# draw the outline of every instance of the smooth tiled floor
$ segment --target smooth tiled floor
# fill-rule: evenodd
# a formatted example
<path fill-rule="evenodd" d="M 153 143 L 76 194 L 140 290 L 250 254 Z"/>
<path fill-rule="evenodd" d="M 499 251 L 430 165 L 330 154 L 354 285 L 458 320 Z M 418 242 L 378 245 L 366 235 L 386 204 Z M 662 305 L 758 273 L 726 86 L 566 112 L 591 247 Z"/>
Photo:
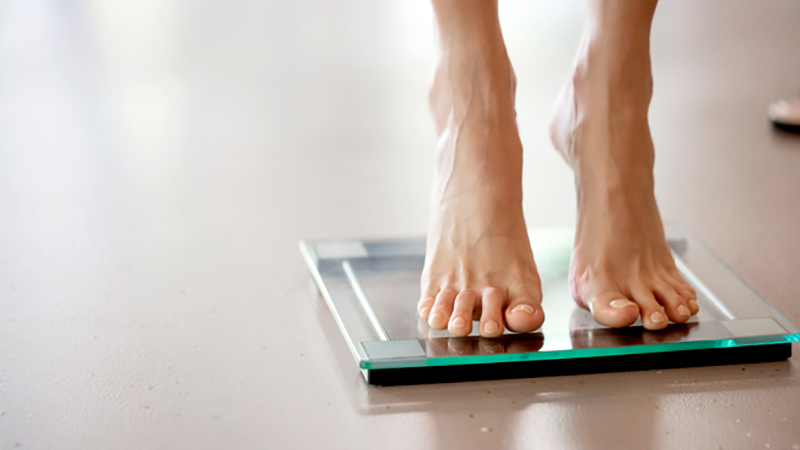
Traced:
<path fill-rule="evenodd" d="M 0 448 L 194 448 L 800 448 L 800 359 L 768 364 L 393 388 L 370 388 L 363 382 L 327 309 L 314 292 L 296 246 L 300 238 L 415 236 L 425 231 L 435 137 L 426 112 L 426 87 L 432 56 L 430 7 L 423 1 L 300 2 L 135 0 L 74 2 L 19 0 L 0 3 Z M 769 101 L 798 94 L 800 86 L 800 3 L 789 1 L 674 0 L 660 5 L 652 37 L 656 90 L 651 116 L 657 151 L 657 194 L 665 217 L 683 222 L 794 323 L 800 323 L 800 137 L 773 131 L 764 116 Z M 525 209 L 530 226 L 570 225 L 575 217 L 571 175 L 548 143 L 546 129 L 550 106 L 568 70 L 579 38 L 583 12 L 582 2 L 502 2 L 501 15 L 517 76 L 519 122 L 525 150 Z"/>

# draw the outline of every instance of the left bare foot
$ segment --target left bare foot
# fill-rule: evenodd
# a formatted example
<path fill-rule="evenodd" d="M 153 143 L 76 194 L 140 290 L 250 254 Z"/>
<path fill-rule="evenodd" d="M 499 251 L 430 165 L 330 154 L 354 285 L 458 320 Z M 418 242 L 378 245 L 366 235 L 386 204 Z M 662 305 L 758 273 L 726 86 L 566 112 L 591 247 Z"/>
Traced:
<path fill-rule="evenodd" d="M 647 117 L 652 88 L 648 57 L 645 71 L 630 70 L 631 64 L 622 64 L 616 72 L 604 49 L 586 45 L 571 80 L 561 94 L 551 126 L 551 137 L 556 147 L 574 170 L 578 195 L 578 223 L 570 271 L 570 281 L 573 298 L 581 307 L 589 309 L 597 322 L 612 327 L 623 327 L 634 323 L 641 315 L 644 327 L 651 330 L 664 329 L 670 321 L 683 323 L 699 311 L 694 290 L 679 274 L 667 244 L 654 193 L 653 169 L 654 153 Z"/>

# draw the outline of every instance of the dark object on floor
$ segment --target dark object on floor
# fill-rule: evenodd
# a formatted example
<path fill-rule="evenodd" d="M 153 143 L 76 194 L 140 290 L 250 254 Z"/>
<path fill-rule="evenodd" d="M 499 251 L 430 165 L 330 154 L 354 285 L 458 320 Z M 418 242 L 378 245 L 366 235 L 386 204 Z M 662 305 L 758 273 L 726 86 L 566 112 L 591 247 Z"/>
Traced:
<path fill-rule="evenodd" d="M 775 127 L 781 130 L 794 133 L 800 133 L 800 99 L 782 100 L 770 104 L 767 113 L 768 117 Z"/>

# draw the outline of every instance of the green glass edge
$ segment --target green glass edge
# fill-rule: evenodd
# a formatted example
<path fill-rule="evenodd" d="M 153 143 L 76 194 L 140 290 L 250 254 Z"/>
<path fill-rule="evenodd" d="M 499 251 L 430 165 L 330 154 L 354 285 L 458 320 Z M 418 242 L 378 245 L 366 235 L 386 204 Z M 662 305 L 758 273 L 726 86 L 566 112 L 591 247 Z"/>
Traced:
<path fill-rule="evenodd" d="M 716 340 L 682 342 L 663 344 L 641 345 L 629 347 L 615 347 L 592 349 L 577 349 L 510 354 L 444 357 L 387 361 L 359 361 L 360 369 L 383 369 L 483 364 L 525 361 L 538 361 L 564 359 L 571 359 L 638 354 L 658 353 L 687 350 L 738 347 L 781 344 L 785 343 L 800 342 L 800 333 L 793 334 L 768 336 L 758 336 L 754 338 L 732 338 Z"/>

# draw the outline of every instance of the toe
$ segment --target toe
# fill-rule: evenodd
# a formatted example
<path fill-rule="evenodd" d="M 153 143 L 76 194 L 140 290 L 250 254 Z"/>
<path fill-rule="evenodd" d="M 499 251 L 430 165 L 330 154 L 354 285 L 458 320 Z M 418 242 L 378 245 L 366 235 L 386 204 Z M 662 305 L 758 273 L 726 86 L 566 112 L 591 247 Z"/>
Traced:
<path fill-rule="evenodd" d="M 453 336 L 467 336 L 472 330 L 472 322 L 473 308 L 476 301 L 476 294 L 468 289 L 458 294 L 455 299 L 452 315 L 449 322 L 448 329 Z"/>
<path fill-rule="evenodd" d="M 683 278 L 678 272 L 670 275 L 669 281 L 674 290 L 683 298 L 690 311 L 691 315 L 696 315 L 699 311 L 699 307 L 697 303 L 697 294 L 693 287 L 686 281 Z"/>
<path fill-rule="evenodd" d="M 693 315 L 699 314 L 698 313 L 700 309 L 696 299 L 692 299 L 687 302 L 691 313 Z"/>
<path fill-rule="evenodd" d="M 419 301 L 417 306 L 419 315 L 422 318 L 427 321 L 435 301 L 438 291 L 430 291 L 423 294 Z"/>
<path fill-rule="evenodd" d="M 483 292 L 482 305 L 482 310 L 479 329 L 482 337 L 496 337 L 502 335 L 504 328 L 502 316 L 502 310 L 506 296 L 500 290 L 493 288 L 488 288 Z"/>
<path fill-rule="evenodd" d="M 536 330 L 541 327 L 544 321 L 544 312 L 541 306 L 541 301 L 538 297 L 531 295 L 523 295 L 511 298 L 505 312 L 505 322 L 509 330 L 517 332 L 531 332 Z"/>
<path fill-rule="evenodd" d="M 654 288 L 654 293 L 659 303 L 663 306 L 666 313 L 670 320 L 677 323 L 682 323 L 688 320 L 691 316 L 691 312 L 689 308 L 687 300 L 674 289 L 666 283 L 660 283 Z"/>
<path fill-rule="evenodd" d="M 684 299 L 690 311 L 691 315 L 696 315 L 700 309 L 697 300 L 697 294 L 695 290 L 687 283 L 681 279 L 681 283 L 676 286 L 676 290 Z"/>
<path fill-rule="evenodd" d="M 447 327 L 453 308 L 454 303 L 457 293 L 455 290 L 447 288 L 441 291 L 437 296 L 433 307 L 431 310 L 428 320 L 429 325 L 434 329 L 443 330 Z"/>
<path fill-rule="evenodd" d="M 647 329 L 652 330 L 659 330 L 664 328 L 668 325 L 669 321 L 662 307 L 656 300 L 652 292 L 648 289 L 642 286 L 632 291 L 634 301 L 638 304 L 641 314 L 643 326 Z"/>
<path fill-rule="evenodd" d="M 696 301 L 697 297 L 696 291 L 689 284 L 682 280 L 681 282 L 674 284 L 676 292 L 684 298 L 687 302 L 692 300 Z"/>
<path fill-rule="evenodd" d="M 678 285 L 677 291 L 686 301 L 686 303 L 690 311 L 691 315 L 696 315 L 700 310 L 699 306 L 697 302 L 697 295 L 695 290 L 686 282 L 681 280 L 683 282 Z"/>
<path fill-rule="evenodd" d="M 638 318 L 640 313 L 640 309 L 638 305 L 619 292 L 609 291 L 605 291 L 596 295 L 589 300 L 588 304 L 593 317 L 600 324 L 614 328 L 626 327 L 634 323 Z"/>

